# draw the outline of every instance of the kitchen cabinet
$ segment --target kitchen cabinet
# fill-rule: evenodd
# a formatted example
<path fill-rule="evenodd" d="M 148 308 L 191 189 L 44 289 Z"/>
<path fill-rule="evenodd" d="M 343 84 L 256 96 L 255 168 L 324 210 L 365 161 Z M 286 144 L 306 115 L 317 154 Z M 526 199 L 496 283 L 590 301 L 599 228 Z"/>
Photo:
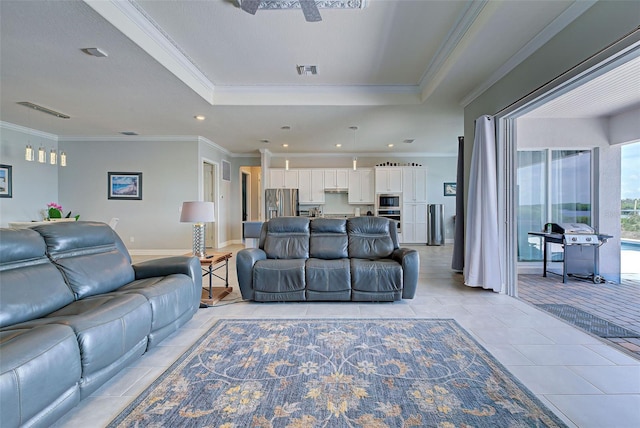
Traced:
<path fill-rule="evenodd" d="M 324 179 L 325 175 L 325 171 L 320 169 L 298 169 L 299 199 L 299 204 L 323 204 L 325 201 L 324 193 L 325 189 Z"/>
<path fill-rule="evenodd" d="M 427 244 L 427 203 L 403 203 L 402 218 L 402 230 L 401 239 L 403 244 Z"/>
<path fill-rule="evenodd" d="M 269 170 L 269 188 L 299 188 L 298 174 L 298 170 L 287 170 L 283 168 L 273 168 Z"/>
<path fill-rule="evenodd" d="M 371 169 L 359 169 L 355 171 L 350 170 L 348 176 L 348 204 L 374 204 L 374 171 Z"/>
<path fill-rule="evenodd" d="M 375 168 L 375 193 L 403 193 L 402 169 L 398 167 L 392 168 Z"/>
<path fill-rule="evenodd" d="M 345 168 L 341 169 L 324 169 L 324 183 L 325 189 L 348 189 L 349 177 L 349 169 Z"/>
<path fill-rule="evenodd" d="M 427 172 L 426 168 L 406 167 L 402 169 L 403 180 L 402 178 L 403 200 L 405 202 L 427 202 Z"/>

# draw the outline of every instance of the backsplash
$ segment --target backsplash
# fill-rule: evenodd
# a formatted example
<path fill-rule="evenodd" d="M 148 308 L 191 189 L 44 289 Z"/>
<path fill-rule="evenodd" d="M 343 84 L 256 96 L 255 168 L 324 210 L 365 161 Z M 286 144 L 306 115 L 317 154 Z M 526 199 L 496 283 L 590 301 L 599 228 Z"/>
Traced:
<path fill-rule="evenodd" d="M 317 207 L 321 209 L 323 214 L 335 214 L 354 215 L 355 209 L 360 207 L 360 215 L 365 216 L 369 210 L 373 213 L 374 209 L 374 205 L 353 205 L 348 203 L 348 197 L 347 193 L 325 193 L 325 203 L 322 205 L 313 204 L 307 205 L 300 205 L 300 209 L 305 211 L 310 208 Z"/>

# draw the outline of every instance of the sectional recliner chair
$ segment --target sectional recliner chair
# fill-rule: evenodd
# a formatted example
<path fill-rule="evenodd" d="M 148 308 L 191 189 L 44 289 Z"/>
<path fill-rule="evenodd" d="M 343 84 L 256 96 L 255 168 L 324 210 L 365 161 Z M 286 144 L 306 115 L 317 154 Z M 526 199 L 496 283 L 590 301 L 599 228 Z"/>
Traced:
<path fill-rule="evenodd" d="M 132 265 L 130 255 L 116 233 L 107 224 L 92 222 L 64 222 L 24 229 L 0 229 L 0 425 L 4 428 L 23 426 L 48 426 L 124 368 L 192 318 L 198 308 L 201 295 L 200 265 L 196 257 L 170 257 L 152 260 Z"/>

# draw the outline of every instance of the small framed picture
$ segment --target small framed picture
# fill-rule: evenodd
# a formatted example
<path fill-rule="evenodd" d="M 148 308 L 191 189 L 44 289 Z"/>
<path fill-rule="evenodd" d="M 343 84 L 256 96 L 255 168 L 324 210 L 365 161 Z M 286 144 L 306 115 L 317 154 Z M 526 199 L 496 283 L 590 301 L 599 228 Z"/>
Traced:
<path fill-rule="evenodd" d="M 142 172 L 108 172 L 108 199 L 125 200 L 142 200 Z"/>
<path fill-rule="evenodd" d="M 12 166 L 8 165 L 0 164 L 0 198 L 12 198 Z"/>
<path fill-rule="evenodd" d="M 454 196 L 456 195 L 456 191 L 457 183 L 453 182 L 445 182 L 444 185 L 444 196 Z"/>

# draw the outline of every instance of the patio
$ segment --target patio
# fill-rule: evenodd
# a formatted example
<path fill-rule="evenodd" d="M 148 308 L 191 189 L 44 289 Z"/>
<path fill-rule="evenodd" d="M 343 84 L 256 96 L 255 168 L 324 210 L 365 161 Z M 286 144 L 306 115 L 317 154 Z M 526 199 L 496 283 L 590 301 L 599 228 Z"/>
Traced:
<path fill-rule="evenodd" d="M 564 306 L 575 314 L 572 324 L 581 326 L 574 321 L 592 323 L 604 324 L 616 331 L 626 331 L 625 337 L 616 337 L 610 334 L 606 337 L 599 337 L 620 349 L 640 360 L 640 274 L 623 274 L 621 284 L 606 283 L 596 284 L 590 281 L 571 278 L 563 285 L 561 276 L 551 275 L 544 277 L 540 275 L 519 275 L 518 288 L 518 294 L 520 299 L 534 305 L 555 305 L 551 307 L 558 305 L 569 305 L 570 308 Z M 586 312 L 587 317 L 580 317 L 582 311 Z M 581 329 L 593 334 L 588 327 Z M 640 256 L 640 252 L 636 252 L 633 257 Z M 536 306 L 544 310 L 545 306 Z"/>

